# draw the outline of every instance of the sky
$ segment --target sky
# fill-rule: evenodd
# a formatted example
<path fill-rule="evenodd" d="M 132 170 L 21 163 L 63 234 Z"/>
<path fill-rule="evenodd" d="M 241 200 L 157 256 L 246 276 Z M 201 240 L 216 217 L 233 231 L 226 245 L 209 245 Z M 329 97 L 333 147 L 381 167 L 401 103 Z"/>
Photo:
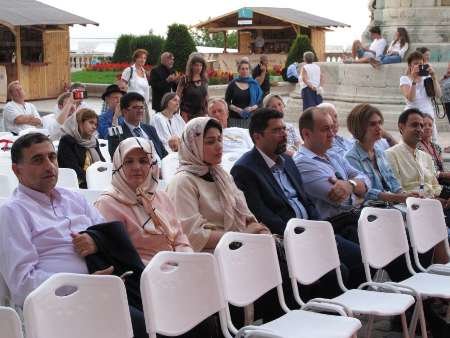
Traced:
<path fill-rule="evenodd" d="M 100 23 L 98 27 L 90 25 L 86 27 L 76 25 L 71 28 L 71 47 L 75 47 L 74 43 L 87 39 L 102 38 L 116 38 L 122 34 L 130 33 L 137 35 L 146 34 L 151 30 L 156 34 L 165 36 L 167 30 L 167 26 L 175 22 L 188 25 L 193 25 L 209 18 L 224 14 L 245 6 L 287 7 L 317 15 L 352 25 L 352 28 L 338 29 L 334 32 L 327 33 L 326 45 L 349 46 L 354 39 L 359 38 L 369 21 L 368 0 L 310 0 L 306 1 L 300 0 L 249 0 L 245 1 L 239 0 L 211 0 L 185 1 L 175 0 L 168 1 L 136 0 L 127 1 L 85 0 L 66 1 L 56 0 L 39 0 L 47 4 Z"/>

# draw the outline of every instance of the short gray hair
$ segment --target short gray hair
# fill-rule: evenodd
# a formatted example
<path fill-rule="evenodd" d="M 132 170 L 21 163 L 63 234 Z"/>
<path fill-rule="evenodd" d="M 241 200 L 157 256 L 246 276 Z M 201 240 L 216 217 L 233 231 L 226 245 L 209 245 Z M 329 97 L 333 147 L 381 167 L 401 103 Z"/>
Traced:
<path fill-rule="evenodd" d="M 308 63 L 309 65 L 309 63 L 313 63 L 315 59 L 315 56 L 313 52 L 311 51 L 307 51 L 303 54 L 303 58 L 304 62 Z"/>
<path fill-rule="evenodd" d="M 222 98 L 210 98 L 212 99 L 208 100 L 208 111 L 214 104 L 219 102 L 223 104 L 227 112 L 228 110 L 228 105 L 226 101 Z"/>

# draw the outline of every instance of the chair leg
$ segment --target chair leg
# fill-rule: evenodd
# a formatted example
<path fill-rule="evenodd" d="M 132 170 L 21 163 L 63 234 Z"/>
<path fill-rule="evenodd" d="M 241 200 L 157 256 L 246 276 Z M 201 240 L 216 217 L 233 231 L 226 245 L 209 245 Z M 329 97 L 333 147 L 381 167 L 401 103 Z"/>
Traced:
<path fill-rule="evenodd" d="M 403 338 L 410 338 L 410 334 L 409 334 L 407 322 L 405 313 L 403 313 L 399 316 L 401 316 L 401 321 L 403 334 Z"/>
<path fill-rule="evenodd" d="M 371 338 L 371 336 L 373 325 L 374 319 L 374 315 L 369 315 L 367 326 L 366 334 L 366 338 Z"/>
<path fill-rule="evenodd" d="M 427 331 L 425 317 L 423 305 L 423 303 L 420 299 L 419 306 L 419 316 L 422 338 L 427 338 Z"/>
<path fill-rule="evenodd" d="M 412 338 L 415 338 L 416 334 L 417 323 L 418 319 L 418 311 L 419 304 L 417 303 L 421 301 L 417 299 L 416 303 L 410 323 L 409 333 Z"/>

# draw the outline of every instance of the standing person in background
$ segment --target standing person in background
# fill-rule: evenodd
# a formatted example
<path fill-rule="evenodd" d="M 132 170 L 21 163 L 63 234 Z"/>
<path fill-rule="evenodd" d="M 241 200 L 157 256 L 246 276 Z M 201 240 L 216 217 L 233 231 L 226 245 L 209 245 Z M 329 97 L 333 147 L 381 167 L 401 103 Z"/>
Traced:
<path fill-rule="evenodd" d="M 400 77 L 400 88 L 401 92 L 405 98 L 406 104 L 405 109 L 415 108 L 432 117 L 434 116 L 434 110 L 432 102 L 429 96 L 427 95 L 425 87 L 425 80 L 430 77 L 433 81 L 434 89 L 436 97 L 440 97 L 441 93 L 440 86 L 433 68 L 430 64 L 425 64 L 423 54 L 417 51 L 410 54 L 407 59 L 408 63 L 407 74 Z M 433 125 L 433 141 L 437 142 L 437 130 L 435 122 Z"/>
<path fill-rule="evenodd" d="M 120 89 L 118 85 L 113 84 L 108 86 L 105 91 L 102 95 L 102 99 L 105 103 L 105 111 L 103 111 L 99 117 L 99 121 L 97 130 L 99 135 L 99 138 L 103 139 L 107 139 L 108 135 L 108 128 L 118 125 L 119 122 L 123 120 L 120 110 L 120 101 L 121 97 L 126 93 Z"/>
<path fill-rule="evenodd" d="M 180 99 L 180 113 L 186 123 L 193 118 L 207 115 L 208 87 L 208 82 L 206 72 L 206 61 L 199 53 L 195 53 L 190 56 L 186 66 L 186 74 L 180 78 L 176 92 L 176 93 Z"/>
<path fill-rule="evenodd" d="M 302 86 L 301 93 L 303 101 L 303 111 L 310 107 L 319 105 L 323 100 L 321 95 L 322 91 L 321 87 L 323 82 L 323 77 L 321 73 L 320 67 L 314 63 L 315 56 L 313 52 L 308 51 L 303 54 L 303 59 L 305 63 L 301 69 Z"/>
<path fill-rule="evenodd" d="M 176 93 L 169 92 L 164 95 L 161 101 L 161 111 L 153 115 L 150 125 L 154 127 L 167 152 L 177 152 L 179 147 L 181 137 L 185 124 L 185 122 L 179 113 L 180 100 Z"/>
<path fill-rule="evenodd" d="M 254 68 L 252 72 L 252 76 L 259 84 L 263 93 L 263 97 L 269 94 L 270 92 L 270 87 L 269 68 L 268 70 L 269 65 L 269 61 L 267 55 L 261 55 L 260 59 L 260 63 Z"/>
<path fill-rule="evenodd" d="M 449 61 L 446 74 L 442 78 L 440 83 L 442 91 L 442 95 L 441 97 L 447 117 L 450 124 L 450 63 Z"/>
<path fill-rule="evenodd" d="M 173 68 L 174 61 L 174 57 L 172 53 L 168 52 L 161 53 L 160 61 L 160 65 L 151 69 L 149 82 L 152 88 L 152 109 L 156 112 L 162 112 L 161 103 L 162 97 L 167 93 L 172 91 L 175 92 L 177 88 L 177 85 L 179 78 L 176 74 Z"/>
<path fill-rule="evenodd" d="M 146 63 L 148 54 L 147 50 L 141 49 L 137 49 L 133 54 L 132 58 L 133 64 L 125 69 L 122 73 L 121 78 L 119 82 L 119 87 L 123 90 L 127 92 L 136 92 L 143 96 L 145 100 L 145 107 L 146 115 L 144 119 L 145 122 L 149 121 L 150 116 L 149 113 L 150 89 L 149 83 L 147 79 L 146 71 L 144 67 Z"/>
<path fill-rule="evenodd" d="M 20 131 L 30 128 L 42 128 L 42 120 L 35 106 L 31 103 L 25 102 L 25 92 L 19 81 L 13 81 L 8 86 L 8 92 L 10 99 L 12 100 L 5 105 L 3 110 L 4 126 L 5 130 L 11 132 L 16 135 L 18 135 Z"/>
<path fill-rule="evenodd" d="M 263 98 L 263 93 L 258 82 L 250 76 L 250 65 L 248 61 L 242 58 L 238 66 L 238 77 L 233 80 L 228 84 L 225 95 L 225 101 L 227 102 L 230 113 L 230 117 L 228 123 L 230 127 L 236 127 L 247 128 L 253 111 L 257 109 Z"/>

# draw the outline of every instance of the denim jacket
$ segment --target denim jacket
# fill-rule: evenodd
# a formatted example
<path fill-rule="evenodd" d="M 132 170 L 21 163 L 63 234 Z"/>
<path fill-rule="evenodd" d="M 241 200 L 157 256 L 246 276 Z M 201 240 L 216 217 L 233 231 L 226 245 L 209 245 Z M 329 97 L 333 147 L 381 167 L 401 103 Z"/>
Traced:
<path fill-rule="evenodd" d="M 352 148 L 346 153 L 345 157 L 352 166 L 366 175 L 370 180 L 372 185 L 367 194 L 365 199 L 372 200 L 378 200 L 379 193 L 384 191 L 383 185 L 380 178 L 372 164 L 367 152 L 362 148 L 359 142 L 355 142 Z M 374 151 L 379 171 L 385 182 L 389 188 L 388 192 L 396 193 L 402 191 L 402 188 L 398 181 L 394 175 L 390 166 L 382 150 L 375 144 Z"/>

